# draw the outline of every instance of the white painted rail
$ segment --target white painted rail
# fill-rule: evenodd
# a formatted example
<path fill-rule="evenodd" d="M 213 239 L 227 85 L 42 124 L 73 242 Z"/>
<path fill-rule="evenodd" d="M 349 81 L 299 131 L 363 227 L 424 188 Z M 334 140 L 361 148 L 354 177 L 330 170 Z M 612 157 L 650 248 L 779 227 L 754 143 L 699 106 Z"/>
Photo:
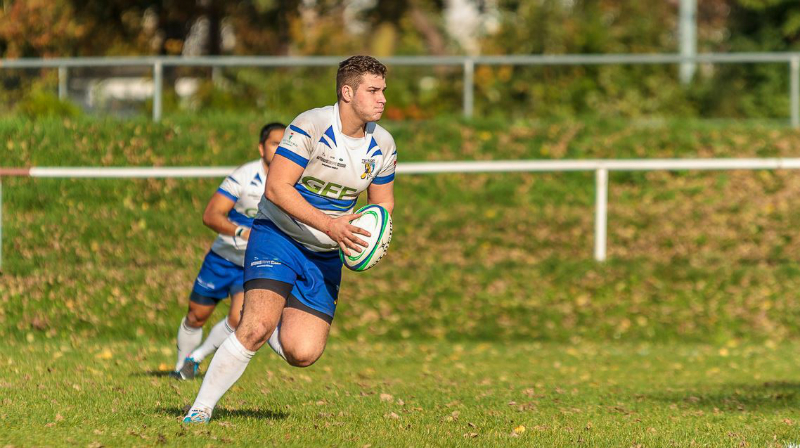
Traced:
<path fill-rule="evenodd" d="M 607 202 L 610 171 L 688 171 L 711 170 L 767 170 L 800 169 L 800 158 L 717 158 L 713 159 L 596 159 L 574 160 L 529 160 L 430 162 L 402 163 L 397 165 L 397 172 L 402 175 L 478 173 L 533 172 L 562 172 L 595 171 L 596 184 L 594 257 L 598 261 L 606 260 L 607 238 Z M 40 167 L 22 168 L 0 167 L 0 269 L 2 269 L 2 177 L 65 178 L 117 178 L 121 179 L 144 178 L 197 178 L 224 177 L 234 170 L 235 166 L 213 167 Z"/>

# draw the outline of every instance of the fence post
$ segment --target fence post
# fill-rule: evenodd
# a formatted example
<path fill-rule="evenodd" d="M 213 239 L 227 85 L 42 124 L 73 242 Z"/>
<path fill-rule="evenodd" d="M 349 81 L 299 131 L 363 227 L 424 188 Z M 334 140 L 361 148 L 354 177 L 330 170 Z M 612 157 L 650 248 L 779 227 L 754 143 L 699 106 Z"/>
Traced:
<path fill-rule="evenodd" d="M 463 99 L 463 113 L 466 118 L 471 118 L 473 114 L 474 94 L 474 60 L 470 58 L 464 59 L 464 76 Z"/>
<path fill-rule="evenodd" d="M 58 66 L 58 96 L 59 100 L 64 101 L 68 98 L 68 70 L 66 66 Z"/>
<path fill-rule="evenodd" d="M 791 57 L 790 62 L 790 104 L 791 126 L 796 129 L 800 128 L 800 56 L 795 55 Z"/>
<path fill-rule="evenodd" d="M 606 260 L 607 215 L 608 176 L 608 171 L 604 168 L 596 169 L 596 205 L 595 228 L 595 245 L 594 252 L 595 260 L 601 262 Z"/>
<path fill-rule="evenodd" d="M 680 0 L 679 13 L 679 25 L 678 30 L 681 56 L 685 56 L 692 57 L 696 56 L 696 39 L 697 20 L 696 16 L 697 12 L 697 0 Z M 680 65 L 679 70 L 680 83 L 686 85 L 690 83 L 694 74 L 696 67 L 696 63 L 692 61 L 683 60 Z"/>
<path fill-rule="evenodd" d="M 163 66 L 161 60 L 157 60 L 154 62 L 153 73 L 153 79 L 154 85 L 152 117 L 155 122 L 160 121 L 162 113 L 162 99 L 163 77 Z"/>

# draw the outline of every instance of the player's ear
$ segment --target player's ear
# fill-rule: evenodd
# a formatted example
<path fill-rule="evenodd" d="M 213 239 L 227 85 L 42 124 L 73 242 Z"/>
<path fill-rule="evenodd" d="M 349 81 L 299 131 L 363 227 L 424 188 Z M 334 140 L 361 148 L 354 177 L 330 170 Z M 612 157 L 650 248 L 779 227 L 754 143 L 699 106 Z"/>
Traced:
<path fill-rule="evenodd" d="M 346 84 L 342 87 L 342 96 L 345 101 L 348 102 L 352 101 L 353 97 L 353 92 L 352 87 Z"/>

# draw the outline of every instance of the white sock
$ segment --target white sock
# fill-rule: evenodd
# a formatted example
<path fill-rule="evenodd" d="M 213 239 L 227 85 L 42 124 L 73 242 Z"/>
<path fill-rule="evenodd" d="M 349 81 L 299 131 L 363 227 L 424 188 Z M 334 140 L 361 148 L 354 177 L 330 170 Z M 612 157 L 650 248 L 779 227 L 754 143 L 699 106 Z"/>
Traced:
<path fill-rule="evenodd" d="M 216 350 L 230 334 L 234 332 L 234 329 L 230 327 L 227 316 L 225 317 L 212 328 L 207 337 L 200 347 L 191 352 L 190 357 L 199 363 L 207 356 Z"/>
<path fill-rule="evenodd" d="M 286 360 L 285 354 L 280 341 L 279 335 L 280 325 L 278 325 L 268 340 L 269 345 L 282 359 Z"/>
<path fill-rule="evenodd" d="M 178 358 L 176 364 L 175 371 L 179 371 L 183 366 L 185 358 L 202 342 L 202 327 L 198 328 L 190 327 L 186 322 L 186 317 L 184 317 L 180 324 L 177 336 L 177 354 Z"/>
<path fill-rule="evenodd" d="M 214 356 L 206 373 L 198 395 L 191 409 L 200 409 L 204 408 L 213 409 L 219 400 L 242 375 L 255 352 L 246 349 L 238 340 L 235 333 L 232 333 L 221 345 Z"/>

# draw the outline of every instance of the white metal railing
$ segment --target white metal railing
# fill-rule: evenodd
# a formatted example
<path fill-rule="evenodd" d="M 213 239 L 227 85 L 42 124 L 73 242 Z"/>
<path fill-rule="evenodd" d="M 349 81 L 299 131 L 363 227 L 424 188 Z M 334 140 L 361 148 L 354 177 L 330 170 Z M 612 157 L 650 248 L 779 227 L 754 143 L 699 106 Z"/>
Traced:
<path fill-rule="evenodd" d="M 800 52 L 743 52 L 739 53 L 711 53 L 691 55 L 671 54 L 615 54 L 521 55 L 474 56 L 401 56 L 380 58 L 387 66 L 462 66 L 464 78 L 462 100 L 463 115 L 469 117 L 473 116 L 474 100 L 474 71 L 476 65 L 624 65 L 702 63 L 724 64 L 731 63 L 787 63 L 789 70 L 790 123 L 793 127 L 800 128 Z M 315 56 L 302 57 L 260 56 L 210 56 L 206 57 L 154 56 L 150 57 L 107 57 L 35 59 L 28 58 L 14 59 L 0 59 L 0 69 L 57 68 L 59 79 L 59 97 L 65 99 L 67 95 L 68 68 L 77 67 L 152 67 L 154 85 L 152 114 L 153 120 L 159 121 L 162 115 L 163 68 L 168 66 L 242 67 L 291 67 L 336 66 L 345 57 Z"/>
<path fill-rule="evenodd" d="M 605 261 L 607 252 L 608 171 L 685 171 L 708 170 L 763 170 L 800 169 L 800 158 L 742 158 L 738 159 L 603 159 L 567 160 L 476 161 L 403 163 L 397 165 L 397 173 L 408 175 L 462 173 L 541 172 L 561 172 L 594 171 L 596 183 L 594 257 L 598 261 Z M 58 167 L 0 168 L 0 270 L 2 268 L 2 176 L 46 178 L 194 178 L 225 177 L 237 167 L 231 166 L 215 167 Z"/>

